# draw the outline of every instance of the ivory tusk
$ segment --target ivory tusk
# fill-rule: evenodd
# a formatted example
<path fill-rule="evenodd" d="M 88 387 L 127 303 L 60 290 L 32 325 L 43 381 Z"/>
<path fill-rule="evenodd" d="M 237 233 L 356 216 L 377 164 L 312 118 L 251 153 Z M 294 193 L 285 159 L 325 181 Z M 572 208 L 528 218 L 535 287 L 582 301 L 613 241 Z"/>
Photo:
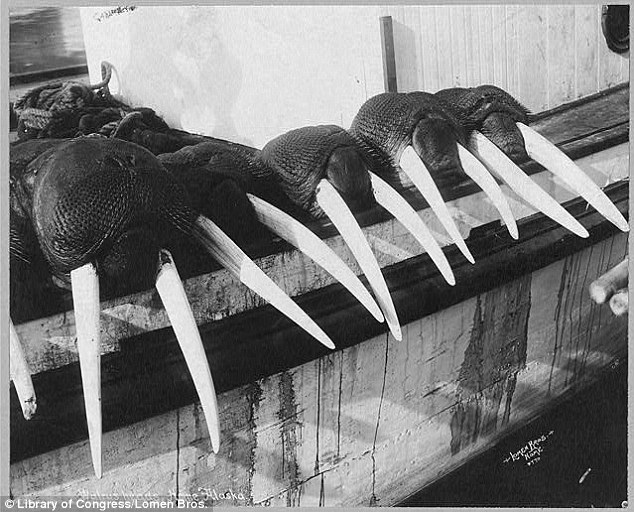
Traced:
<path fill-rule="evenodd" d="M 416 239 L 425 250 L 437 267 L 447 282 L 451 285 L 455 285 L 455 278 L 448 261 L 442 250 L 436 240 L 418 214 L 401 195 L 386 182 L 377 175 L 371 172 L 370 175 L 376 201 L 398 220 Z"/>
<path fill-rule="evenodd" d="M 628 223 L 616 207 L 605 194 L 569 157 L 553 144 L 534 130 L 522 123 L 516 123 L 524 138 L 526 150 L 529 156 L 561 179 L 566 183 L 607 219 L 624 232 L 630 231 Z"/>
<path fill-rule="evenodd" d="M 363 284 L 347 265 L 313 232 L 288 214 L 258 197 L 251 194 L 247 194 L 255 210 L 258 219 L 272 231 L 308 256 L 336 279 L 356 297 L 359 301 L 372 315 L 378 322 L 383 322 L 384 318 L 379 307 Z"/>
<path fill-rule="evenodd" d="M 586 229 L 567 211 L 554 199 L 535 183 L 505 154 L 492 142 L 480 132 L 474 131 L 471 136 L 469 143 L 470 150 L 484 163 L 491 172 L 505 182 L 513 191 L 539 211 L 572 232 L 583 238 L 587 238 L 589 235 Z"/>
<path fill-rule="evenodd" d="M 216 394 L 204 346 L 181 280 L 171 255 L 167 250 L 161 250 L 159 254 L 159 266 L 155 285 L 163 303 L 184 356 L 201 403 L 207 424 L 213 451 L 218 454 L 220 443 L 220 428 Z"/>
<path fill-rule="evenodd" d="M 391 297 L 377 261 L 354 216 L 336 190 L 326 179 L 322 179 L 317 186 L 316 199 L 319 205 L 329 218 L 344 240 L 357 260 L 375 294 L 378 302 L 382 310 L 390 330 L 397 341 L 402 339 L 401 329 Z"/>
<path fill-rule="evenodd" d="M 476 157 L 460 144 L 457 144 L 459 158 L 463 169 L 468 176 L 478 185 L 489 198 L 495 207 L 499 212 L 512 238 L 517 240 L 519 237 L 517 225 L 515 219 L 506 199 L 502 192 L 501 188 L 485 167 Z"/>
<path fill-rule="evenodd" d="M 31 377 L 30 369 L 26 360 L 22 345 L 14 326 L 12 320 L 10 320 L 10 375 L 13 382 L 19 400 L 23 415 L 26 420 L 30 420 L 36 412 L 37 406 L 36 397 Z"/>
<path fill-rule="evenodd" d="M 102 472 L 102 425 L 101 400 L 100 334 L 100 317 L 99 282 L 95 266 L 91 262 L 71 271 L 71 279 L 72 295 L 75 317 L 77 343 L 87 420 L 89 437 L 93 466 L 97 478 L 101 478 Z"/>
<path fill-rule="evenodd" d="M 290 319 L 305 330 L 328 348 L 334 349 L 335 345 L 325 332 L 281 289 L 213 222 L 204 216 L 199 216 L 196 220 L 196 226 L 195 235 L 213 257 L 244 284 L 262 297 Z"/>
<path fill-rule="evenodd" d="M 411 146 L 407 146 L 404 151 L 400 159 L 399 165 L 420 192 L 460 250 L 470 263 L 476 263 L 474 259 L 461 236 L 437 187 L 427 168 Z"/>

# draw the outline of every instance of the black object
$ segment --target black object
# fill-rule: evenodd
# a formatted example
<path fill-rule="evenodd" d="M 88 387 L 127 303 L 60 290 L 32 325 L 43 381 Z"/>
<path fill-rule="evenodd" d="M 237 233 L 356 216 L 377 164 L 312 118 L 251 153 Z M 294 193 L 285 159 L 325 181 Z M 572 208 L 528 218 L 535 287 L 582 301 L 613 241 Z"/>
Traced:
<path fill-rule="evenodd" d="M 602 5 L 602 19 L 601 17 L 602 30 L 607 44 L 610 50 L 620 54 L 629 51 L 629 5 Z"/>

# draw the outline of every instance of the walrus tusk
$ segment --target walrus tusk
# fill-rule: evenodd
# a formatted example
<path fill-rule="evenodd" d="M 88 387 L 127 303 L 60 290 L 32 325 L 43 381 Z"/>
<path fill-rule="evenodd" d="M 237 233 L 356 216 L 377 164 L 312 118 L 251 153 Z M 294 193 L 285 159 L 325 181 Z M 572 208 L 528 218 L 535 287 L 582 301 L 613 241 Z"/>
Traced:
<path fill-rule="evenodd" d="M 12 320 L 10 320 L 10 375 L 14 385 L 25 420 L 30 420 L 36 412 L 37 406 L 36 397 L 32 381 L 29 367 L 25 357 L 21 342 L 14 327 Z"/>
<path fill-rule="evenodd" d="M 438 243 L 422 220 L 418 214 L 401 195 L 386 182 L 377 175 L 370 171 L 370 177 L 376 201 L 391 214 L 412 234 L 425 250 L 437 267 L 447 282 L 451 285 L 455 285 L 455 278 L 448 261 Z"/>
<path fill-rule="evenodd" d="M 541 135 L 521 122 L 516 123 L 523 136 L 527 153 L 529 157 L 536 161 L 565 182 L 608 220 L 624 232 L 630 231 L 628 223 L 616 207 L 605 194 L 569 157 L 553 144 Z"/>
<path fill-rule="evenodd" d="M 474 131 L 471 136 L 469 143 L 469 148 L 486 166 L 491 172 L 505 182 L 515 193 L 534 207 L 567 229 L 583 238 L 587 238 L 589 235 L 586 229 L 567 211 L 553 198 L 527 176 L 513 161 L 482 133 Z"/>
<path fill-rule="evenodd" d="M 464 171 L 483 191 L 489 198 L 500 214 L 512 238 L 517 240 L 519 237 L 517 225 L 515 219 L 506 199 L 502 192 L 501 188 L 483 164 L 471 153 L 459 143 L 457 143 L 459 160 Z"/>
<path fill-rule="evenodd" d="M 359 279 L 341 259 L 316 235 L 309 229 L 289 215 L 273 205 L 252 194 L 247 195 L 255 210 L 258 220 L 279 236 L 294 246 L 313 260 L 336 279 L 356 297 L 359 301 L 372 315 L 378 322 L 384 322 L 384 317 L 379 307 Z"/>
<path fill-rule="evenodd" d="M 194 234 L 199 241 L 216 260 L 243 283 L 270 303 L 281 312 L 327 347 L 333 349 L 335 345 L 325 332 L 281 289 L 211 220 L 201 215 L 196 220 L 196 227 Z"/>
<path fill-rule="evenodd" d="M 220 428 L 216 394 L 208 362 L 200 334 L 189 303 L 181 280 L 171 255 L 167 250 L 160 250 L 159 255 L 159 266 L 155 286 L 161 298 L 184 356 L 201 403 L 207 424 L 211 443 L 214 453 L 218 453 L 220 442 Z"/>
<path fill-rule="evenodd" d="M 388 288 L 375 257 L 354 216 L 335 188 L 325 179 L 321 179 L 316 190 L 316 198 L 317 202 L 339 232 L 353 254 L 367 278 L 369 283 L 373 290 L 391 332 L 397 340 L 402 340 L 402 335 L 400 325 Z"/>
<path fill-rule="evenodd" d="M 101 401 L 100 333 L 100 318 L 99 281 L 94 264 L 88 263 L 70 272 L 71 280 L 72 296 L 74 309 L 78 351 L 83 388 L 90 446 L 94 471 L 98 479 L 102 477 L 102 424 Z"/>
<path fill-rule="evenodd" d="M 461 236 L 437 187 L 427 168 L 411 146 L 407 146 L 404 151 L 400 159 L 399 165 L 420 192 L 460 250 L 470 263 L 476 262 Z"/>

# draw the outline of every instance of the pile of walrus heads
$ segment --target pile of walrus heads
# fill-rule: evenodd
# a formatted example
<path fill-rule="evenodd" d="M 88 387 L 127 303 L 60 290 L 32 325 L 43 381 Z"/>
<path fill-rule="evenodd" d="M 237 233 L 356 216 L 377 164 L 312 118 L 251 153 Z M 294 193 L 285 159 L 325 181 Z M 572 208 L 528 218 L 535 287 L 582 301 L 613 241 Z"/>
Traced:
<path fill-rule="evenodd" d="M 400 323 L 381 269 L 353 214 L 378 204 L 387 210 L 414 235 L 451 286 L 456 282 L 446 256 L 416 211 L 388 183 L 402 172 L 414 183 L 466 258 L 474 264 L 474 259 L 461 236 L 438 188 L 468 177 L 478 184 L 492 201 L 513 238 L 519 238 L 516 222 L 495 178 L 499 178 L 527 202 L 582 238 L 589 236 L 585 228 L 514 163 L 531 157 L 570 185 L 598 211 L 625 232 L 629 225 L 605 194 L 559 149 L 528 127 L 528 111 L 504 91 L 490 85 L 470 89 L 449 89 L 435 93 L 383 93 L 368 100 L 360 109 L 349 130 L 334 126 L 312 126 L 290 131 L 269 142 L 261 151 L 222 141 L 187 146 L 173 153 L 164 153 L 151 143 L 152 152 L 134 143 L 112 136 L 41 142 L 41 151 L 21 146 L 26 155 L 19 162 L 18 186 L 12 189 L 12 216 L 21 227 L 28 219 L 52 274 L 71 287 L 91 449 L 96 475 L 101 476 L 100 341 L 100 282 L 135 282 L 140 286 L 155 286 L 162 299 L 189 368 L 204 410 L 214 452 L 219 448 L 220 439 L 216 395 L 204 348 L 190 307 L 172 253 L 176 240 L 191 239 L 244 283 L 331 350 L 335 345 L 327 334 L 239 248 L 228 233 L 235 233 L 221 221 L 214 222 L 214 207 L 224 194 L 214 194 L 216 185 L 228 179 L 232 184 L 224 188 L 241 197 L 223 207 L 233 209 L 222 217 L 258 223 L 300 249 L 343 284 L 379 322 L 386 321 L 395 339 L 402 339 Z M 325 243 L 295 217 L 329 219 L 342 236 L 368 280 L 374 298 L 359 279 Z M 35 395 L 17 335 L 11 326 L 12 377 L 27 419 L 35 412 Z M 19 236 L 12 237 L 12 250 L 17 256 L 22 249 Z"/>

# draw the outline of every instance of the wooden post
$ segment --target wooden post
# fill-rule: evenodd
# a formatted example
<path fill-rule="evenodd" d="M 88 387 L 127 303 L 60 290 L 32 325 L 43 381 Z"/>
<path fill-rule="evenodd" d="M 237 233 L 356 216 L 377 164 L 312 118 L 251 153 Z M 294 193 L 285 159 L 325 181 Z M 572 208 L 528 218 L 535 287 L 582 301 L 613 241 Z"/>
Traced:
<path fill-rule="evenodd" d="M 386 92 L 397 92 L 396 62 L 395 61 L 394 42 L 392 18 L 391 16 L 385 16 L 380 18 L 381 39 L 383 63 L 384 83 Z"/>

